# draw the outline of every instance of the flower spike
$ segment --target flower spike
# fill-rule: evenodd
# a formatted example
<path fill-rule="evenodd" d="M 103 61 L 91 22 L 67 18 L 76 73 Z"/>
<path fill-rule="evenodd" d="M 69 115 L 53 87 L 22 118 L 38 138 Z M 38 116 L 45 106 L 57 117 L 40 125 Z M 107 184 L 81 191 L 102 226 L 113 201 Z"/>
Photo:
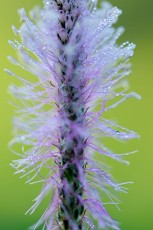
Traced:
<path fill-rule="evenodd" d="M 15 137 L 10 144 L 13 152 L 16 152 L 16 144 L 21 145 L 20 158 L 13 161 L 13 166 L 22 177 L 27 176 L 29 183 L 43 183 L 43 187 L 33 206 L 28 210 L 30 214 L 34 212 L 46 195 L 52 194 L 50 203 L 37 223 L 31 229 L 37 229 L 40 225 L 45 230 L 56 229 L 70 230 L 95 229 L 94 220 L 98 220 L 99 229 L 119 229 L 117 222 L 112 219 L 104 207 L 106 203 L 101 200 L 100 190 L 108 196 L 111 204 L 117 205 L 108 189 L 126 192 L 123 183 L 119 184 L 113 181 L 102 161 L 102 155 L 126 163 L 122 155 L 114 153 L 99 142 L 97 136 L 113 138 L 123 140 L 135 138 L 137 134 L 114 123 L 104 118 L 103 114 L 110 109 L 114 108 L 130 97 L 139 97 L 134 93 L 126 94 L 122 81 L 130 72 L 129 58 L 133 55 L 134 43 L 115 44 L 117 40 L 123 32 L 123 28 L 116 29 L 113 27 L 122 11 L 116 7 L 112 7 L 108 2 L 103 2 L 101 8 L 97 8 L 97 0 L 44 0 L 44 8 L 34 8 L 29 18 L 23 9 L 19 10 L 22 25 L 19 30 L 12 26 L 15 35 L 20 39 L 8 42 L 18 52 L 19 60 L 9 57 L 12 63 L 31 73 L 31 79 L 18 76 L 10 71 L 6 70 L 11 76 L 15 76 L 22 82 L 22 86 L 11 86 L 10 90 L 16 99 L 17 107 L 17 116 L 14 120 Z M 120 98 L 115 103 L 111 102 L 115 98 Z"/>

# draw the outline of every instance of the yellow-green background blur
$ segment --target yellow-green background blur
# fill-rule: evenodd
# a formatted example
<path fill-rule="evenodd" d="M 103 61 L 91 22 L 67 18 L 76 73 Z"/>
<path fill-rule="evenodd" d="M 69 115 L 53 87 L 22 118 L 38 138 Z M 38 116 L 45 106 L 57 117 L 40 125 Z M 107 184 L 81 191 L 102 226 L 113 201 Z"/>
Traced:
<path fill-rule="evenodd" d="M 121 201 L 120 207 L 121 211 L 116 210 L 114 207 L 109 208 L 111 215 L 121 223 L 121 229 L 126 230 L 153 230 L 153 138 L 153 78 L 152 74 L 153 70 L 153 0 L 109 0 L 112 4 L 117 6 L 124 11 L 120 19 L 118 25 L 123 25 L 126 30 L 120 41 L 124 41 L 128 40 L 134 42 L 137 46 L 134 57 L 131 60 L 133 67 L 133 71 L 129 79 L 131 91 L 135 91 L 142 96 L 142 100 L 138 101 L 134 99 L 130 99 L 111 112 L 109 116 L 116 120 L 122 125 L 136 131 L 141 135 L 141 139 L 134 140 L 125 144 L 114 142 L 110 142 L 112 149 L 119 152 L 129 151 L 139 149 L 139 152 L 126 158 L 130 161 L 130 166 L 126 166 L 119 163 L 111 163 L 113 166 L 112 172 L 115 178 L 119 181 L 134 181 L 134 185 L 128 185 L 129 190 L 129 194 L 118 194 Z M 37 220 L 41 213 L 41 206 L 33 216 L 23 214 L 32 205 L 32 201 L 38 193 L 41 186 L 25 184 L 25 180 L 19 179 L 19 175 L 13 175 L 14 171 L 9 165 L 16 156 L 11 153 L 7 147 L 8 142 L 11 138 L 12 120 L 14 108 L 9 103 L 10 97 L 7 91 L 10 84 L 18 81 L 14 78 L 9 76 L 2 70 L 5 68 L 16 70 L 7 60 L 7 55 L 14 55 L 14 51 L 8 44 L 7 40 L 15 38 L 11 29 L 12 24 L 19 26 L 19 18 L 17 13 L 17 9 L 23 7 L 28 11 L 36 4 L 41 4 L 42 0 L 0 0 L 0 230 L 25 230 Z"/>

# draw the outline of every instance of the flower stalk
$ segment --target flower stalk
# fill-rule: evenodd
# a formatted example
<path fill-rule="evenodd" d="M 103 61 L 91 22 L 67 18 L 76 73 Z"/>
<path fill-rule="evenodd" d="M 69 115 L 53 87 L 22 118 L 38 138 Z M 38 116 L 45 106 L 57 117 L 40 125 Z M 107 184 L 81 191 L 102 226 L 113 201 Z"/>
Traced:
<path fill-rule="evenodd" d="M 59 56 L 62 57 L 58 65 L 60 72 L 60 78 L 58 84 L 59 91 L 58 92 L 58 101 L 57 106 L 59 109 L 58 111 L 61 122 L 59 129 L 60 136 L 59 139 L 59 149 L 61 157 L 60 170 L 61 185 L 58 192 L 61 200 L 59 215 L 59 221 L 61 221 L 64 228 L 69 230 L 74 229 L 82 229 L 82 221 L 84 210 L 84 206 L 81 201 L 83 193 L 83 182 L 82 184 L 83 171 L 85 167 L 84 158 L 85 139 L 77 132 L 75 127 L 84 126 L 85 122 L 83 96 L 81 95 L 83 91 L 84 85 L 82 73 L 78 73 L 77 71 L 82 65 L 80 49 L 81 48 L 78 44 L 81 38 L 81 30 L 78 32 L 76 40 L 72 44 L 71 38 L 74 28 L 77 23 L 78 19 L 81 14 L 79 5 L 81 5 L 81 1 L 55 1 L 55 7 L 59 14 L 58 32 L 57 35 L 59 42 Z M 74 49 L 73 54 L 67 52 L 66 50 L 71 48 Z"/>

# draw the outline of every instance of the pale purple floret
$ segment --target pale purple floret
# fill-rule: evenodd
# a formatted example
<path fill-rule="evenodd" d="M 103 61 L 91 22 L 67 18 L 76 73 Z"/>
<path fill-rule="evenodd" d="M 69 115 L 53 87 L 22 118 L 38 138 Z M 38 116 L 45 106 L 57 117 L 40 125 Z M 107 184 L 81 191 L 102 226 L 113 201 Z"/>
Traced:
<path fill-rule="evenodd" d="M 20 62 L 9 56 L 9 58 L 13 63 L 32 73 L 32 81 L 22 78 L 7 70 L 11 74 L 23 82 L 23 87 L 11 86 L 11 91 L 18 101 L 18 116 L 14 119 L 16 134 L 11 143 L 12 148 L 16 153 L 15 144 L 20 143 L 22 147 L 21 159 L 14 160 L 13 164 L 18 173 L 22 173 L 21 177 L 28 176 L 28 182 L 33 183 L 40 182 L 44 183 L 43 189 L 28 212 L 33 213 L 47 194 L 52 193 L 51 202 L 38 222 L 32 229 L 37 229 L 38 226 L 43 225 L 43 229 L 51 230 L 58 229 L 69 229 L 73 230 L 86 229 L 95 229 L 93 220 L 98 220 L 98 229 L 119 229 L 118 224 L 110 217 L 105 208 L 105 204 L 101 200 L 99 190 L 109 197 L 111 203 L 115 205 L 108 188 L 125 192 L 124 183 L 118 184 L 113 181 L 100 160 L 103 155 L 125 163 L 123 156 L 131 153 L 119 154 L 113 153 L 100 142 L 97 137 L 110 137 L 121 140 L 131 139 L 137 137 L 135 133 L 118 125 L 111 121 L 104 118 L 103 113 L 115 107 L 130 97 L 139 97 L 134 93 L 126 93 L 121 80 L 130 73 L 129 59 L 133 54 L 134 44 L 127 42 L 119 46 L 115 43 L 123 32 L 123 28 L 114 29 L 113 27 L 122 11 L 103 1 L 102 7 L 98 10 L 96 1 L 88 0 L 44 0 L 44 8 L 35 8 L 31 13 L 31 19 L 26 16 L 24 9 L 19 11 L 23 24 L 19 30 L 13 27 L 15 34 L 20 36 L 20 41 L 9 42 L 17 51 L 20 57 Z M 120 99 L 111 104 L 111 100 L 118 97 Z"/>

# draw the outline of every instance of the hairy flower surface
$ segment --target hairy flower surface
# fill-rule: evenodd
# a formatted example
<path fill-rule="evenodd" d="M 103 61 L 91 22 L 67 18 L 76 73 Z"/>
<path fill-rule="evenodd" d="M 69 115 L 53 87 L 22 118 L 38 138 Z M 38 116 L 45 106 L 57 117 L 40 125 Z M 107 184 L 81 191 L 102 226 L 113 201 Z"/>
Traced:
<path fill-rule="evenodd" d="M 13 164 L 18 173 L 22 173 L 21 177 L 28 176 L 28 182 L 33 183 L 40 182 L 44 183 L 41 194 L 35 199 L 35 203 L 28 212 L 33 213 L 47 194 L 52 194 L 51 200 L 40 220 L 31 228 L 36 229 L 39 225 L 48 230 L 61 229 L 73 230 L 86 229 L 95 229 L 93 220 L 98 220 L 98 229 L 119 229 L 118 224 L 110 216 L 105 209 L 105 204 L 101 199 L 101 191 L 108 196 L 111 203 L 115 204 L 110 194 L 109 190 L 125 191 L 123 184 L 116 184 L 107 172 L 102 160 L 103 155 L 126 163 L 122 156 L 128 154 L 117 154 L 112 152 L 101 143 L 97 138 L 106 136 L 122 140 L 136 138 L 136 134 L 104 118 L 103 113 L 115 107 L 129 97 L 138 96 L 134 93 L 126 94 L 121 82 L 124 77 L 130 73 L 129 57 L 133 55 L 135 45 L 127 42 L 117 46 L 116 41 L 123 32 L 123 28 L 114 29 L 113 27 L 122 11 L 103 1 L 102 7 L 98 10 L 96 1 L 88 0 L 44 0 L 44 8 L 36 7 L 28 18 L 23 8 L 19 12 L 23 23 L 19 30 L 13 26 L 14 33 L 21 38 L 10 42 L 11 45 L 16 49 L 19 56 L 19 61 L 11 57 L 8 58 L 15 64 L 32 73 L 31 81 L 27 78 L 22 78 L 9 71 L 8 72 L 23 82 L 22 86 L 12 86 L 11 91 L 17 100 L 18 114 L 14 121 L 15 137 L 10 144 L 16 153 L 16 144 L 21 144 L 23 150 L 19 154 L 22 159 L 14 160 Z M 117 96 L 120 100 L 114 100 Z"/>

